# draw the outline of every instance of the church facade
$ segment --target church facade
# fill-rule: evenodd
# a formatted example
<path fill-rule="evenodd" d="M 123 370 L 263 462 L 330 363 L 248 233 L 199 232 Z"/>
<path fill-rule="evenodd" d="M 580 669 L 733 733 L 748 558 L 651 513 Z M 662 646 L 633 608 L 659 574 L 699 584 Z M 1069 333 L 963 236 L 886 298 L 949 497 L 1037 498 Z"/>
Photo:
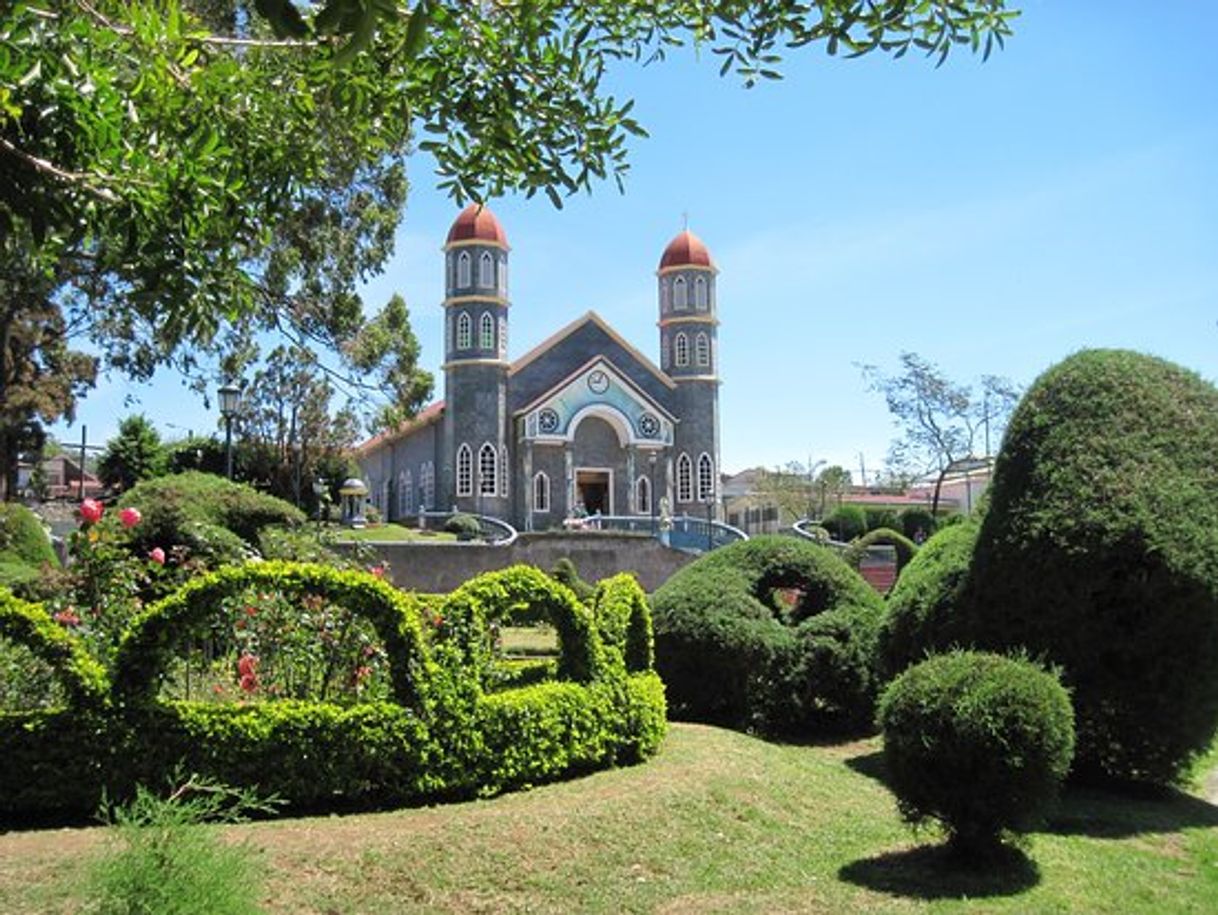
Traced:
<path fill-rule="evenodd" d="M 583 514 L 653 516 L 664 497 L 673 514 L 706 515 L 708 503 L 715 504 L 719 465 L 717 270 L 703 242 L 686 230 L 665 247 L 657 272 L 659 365 L 651 361 L 593 312 L 586 312 L 518 359 L 508 359 L 509 298 L 507 237 L 491 210 L 470 205 L 454 220 L 445 244 L 444 398 L 423 409 L 413 421 L 361 444 L 356 454 L 372 500 L 386 520 L 408 519 L 422 510 L 458 511 L 495 516 L 524 531 L 561 527 L 566 519 Z"/>

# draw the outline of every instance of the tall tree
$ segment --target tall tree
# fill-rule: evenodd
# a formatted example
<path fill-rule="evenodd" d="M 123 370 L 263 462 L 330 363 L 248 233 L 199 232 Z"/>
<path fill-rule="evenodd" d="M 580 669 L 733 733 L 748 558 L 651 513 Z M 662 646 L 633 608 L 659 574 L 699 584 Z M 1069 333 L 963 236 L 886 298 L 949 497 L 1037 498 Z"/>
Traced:
<path fill-rule="evenodd" d="M 890 467 L 905 468 L 914 477 L 936 474 L 932 512 L 937 512 L 943 480 L 957 461 L 977 458 L 977 446 L 984 443 L 987 457 L 990 444 L 998 439 L 1019 397 L 1018 388 L 1006 378 L 984 375 L 976 385 L 960 384 L 949 379 L 937 366 L 915 353 L 905 352 L 900 355 L 901 372 L 889 376 L 873 365 L 860 366 L 870 390 L 882 394 L 902 434 L 890 447 L 888 462 Z"/>
<path fill-rule="evenodd" d="M 167 471 L 167 452 L 154 426 L 142 415 L 137 414 L 126 418 L 120 423 L 117 435 L 107 443 L 98 465 L 98 474 L 102 482 L 108 486 L 122 490 L 128 489 L 140 481 L 162 475 Z"/>
<path fill-rule="evenodd" d="M 50 298 L 55 280 L 31 258 L 30 239 L 17 231 L 0 236 L 0 492 L 6 500 L 16 498 L 19 455 L 25 451 L 40 451 L 44 425 L 73 416 L 77 400 L 93 384 L 96 374 L 96 359 L 69 347 L 63 314 Z"/>
<path fill-rule="evenodd" d="M 845 494 L 852 484 L 852 476 L 850 472 L 839 465 L 832 465 L 822 469 L 816 479 L 816 487 L 819 498 L 820 513 L 822 518 L 826 515 L 828 500 L 832 498 L 840 505 Z"/>
<path fill-rule="evenodd" d="M 941 60 L 959 43 L 986 52 L 1009 33 L 1012 13 L 1001 0 L 824 0 L 768 3 L 617 0 L 414 0 L 331 0 L 313 5 L 281 0 L 10 0 L 0 10 L 0 237 L 19 232 L 31 239 L 31 257 L 53 280 L 40 308 L 58 309 L 63 325 L 94 344 L 107 366 L 143 380 L 168 362 L 191 374 L 199 386 L 246 359 L 259 330 L 276 329 L 295 344 L 346 351 L 364 321 L 356 284 L 383 266 L 402 210 L 411 125 L 419 125 L 439 168 L 440 184 L 459 200 L 544 191 L 554 203 L 607 177 L 620 183 L 628 170 L 626 140 L 644 130 L 630 115 L 632 102 L 608 95 L 604 82 L 612 64 L 623 59 L 650 62 L 681 42 L 707 46 L 748 83 L 778 76 L 779 48 L 819 43 L 832 54 L 920 50 Z"/>
<path fill-rule="evenodd" d="M 236 424 L 238 472 L 242 478 L 290 501 L 297 500 L 296 481 L 302 482 L 298 501 L 307 501 L 314 478 L 330 475 L 335 467 L 345 467 L 343 457 L 355 442 L 359 431 L 359 420 L 350 408 L 330 409 L 336 390 L 317 358 L 308 350 L 281 345 L 272 351 L 244 391 Z"/>

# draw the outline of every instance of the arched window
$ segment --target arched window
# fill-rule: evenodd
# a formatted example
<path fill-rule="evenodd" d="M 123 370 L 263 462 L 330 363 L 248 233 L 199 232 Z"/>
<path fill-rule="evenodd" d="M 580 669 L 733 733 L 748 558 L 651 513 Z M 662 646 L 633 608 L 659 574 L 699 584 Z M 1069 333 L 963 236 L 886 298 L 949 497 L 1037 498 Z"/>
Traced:
<path fill-rule="evenodd" d="M 447 351 L 451 352 L 454 348 L 455 344 L 455 317 L 451 312 L 445 315 L 446 339 L 446 345 Z"/>
<path fill-rule="evenodd" d="M 457 287 L 462 288 L 468 288 L 471 284 L 471 260 L 468 251 L 462 251 L 459 255 L 457 261 Z"/>
<path fill-rule="evenodd" d="M 468 444 L 462 444 L 457 451 L 456 462 L 456 492 L 458 496 L 471 496 L 473 491 L 473 468 L 472 451 Z"/>
<path fill-rule="evenodd" d="M 705 277 L 700 276 L 695 279 L 694 292 L 695 308 L 699 311 L 706 311 L 708 306 L 707 283 Z"/>
<path fill-rule="evenodd" d="M 472 324 L 470 316 L 467 312 L 462 312 L 458 317 L 457 321 L 456 340 L 456 347 L 458 350 L 467 349 L 471 346 L 472 340 Z"/>
<path fill-rule="evenodd" d="M 662 311 L 667 311 L 670 306 L 670 287 L 667 279 L 660 279 L 660 301 Z"/>
<path fill-rule="evenodd" d="M 715 498 L 715 493 L 713 461 L 707 453 L 702 453 L 698 460 L 698 497 L 700 502 L 712 502 Z"/>
<path fill-rule="evenodd" d="M 533 492 L 533 511 L 538 512 L 548 512 L 550 508 L 550 482 L 546 473 L 539 472 L 534 475 L 532 488 Z"/>
<path fill-rule="evenodd" d="M 677 367 L 689 366 L 689 349 L 688 338 L 685 333 L 679 333 L 675 336 L 674 347 L 675 363 Z"/>
<path fill-rule="evenodd" d="M 506 445 L 501 445 L 499 455 L 499 495 L 504 498 L 507 498 L 509 494 L 508 485 L 509 480 L 508 465 L 508 451 Z"/>
<path fill-rule="evenodd" d="M 676 472 L 677 493 L 676 498 L 678 502 L 691 502 L 693 497 L 692 474 L 692 464 L 688 455 L 683 453 L 678 457 Z"/>
<path fill-rule="evenodd" d="M 435 507 L 435 481 L 434 466 L 433 462 L 429 461 L 423 464 L 420 471 L 423 505 L 419 507 L 423 510 Z"/>
<path fill-rule="evenodd" d="M 507 277 L 508 266 L 506 257 L 502 257 L 499 262 L 498 281 L 498 290 L 500 295 L 506 297 L 508 288 Z"/>
<path fill-rule="evenodd" d="M 696 365 L 700 367 L 708 367 L 710 364 L 710 348 L 708 335 L 705 333 L 698 333 L 695 339 L 695 357 Z"/>
<path fill-rule="evenodd" d="M 456 263 L 454 255 L 450 253 L 446 258 L 446 285 L 448 293 L 450 294 L 455 285 L 456 275 Z"/>
<path fill-rule="evenodd" d="M 489 443 L 485 443 L 479 450 L 479 494 L 494 496 L 497 490 L 496 470 L 497 466 L 497 457 L 495 447 Z"/>
<path fill-rule="evenodd" d="M 408 470 L 403 470 L 403 472 L 397 475 L 397 512 L 400 516 L 414 513 L 414 479 Z"/>
<path fill-rule="evenodd" d="M 488 252 L 483 252 L 480 258 L 479 265 L 479 286 L 488 289 L 495 289 L 494 274 L 494 265 L 492 255 Z"/>
<path fill-rule="evenodd" d="M 686 279 L 682 276 L 678 276 L 673 283 L 673 306 L 675 310 L 684 310 L 688 307 Z"/>
<path fill-rule="evenodd" d="M 494 319 L 489 312 L 484 312 L 481 317 L 480 322 L 480 335 L 479 348 L 486 350 L 490 350 L 494 348 Z"/>
<path fill-rule="evenodd" d="M 651 489 L 650 480 L 645 476 L 640 476 L 636 481 L 636 510 L 638 514 L 647 515 L 651 513 Z"/>
<path fill-rule="evenodd" d="M 661 339 L 661 367 L 665 370 L 669 368 L 670 362 L 670 353 L 669 338 L 667 334 L 662 334 Z"/>
<path fill-rule="evenodd" d="M 506 318 L 501 316 L 498 321 L 499 339 L 498 344 L 498 351 L 501 358 L 506 358 L 507 352 L 507 322 Z"/>

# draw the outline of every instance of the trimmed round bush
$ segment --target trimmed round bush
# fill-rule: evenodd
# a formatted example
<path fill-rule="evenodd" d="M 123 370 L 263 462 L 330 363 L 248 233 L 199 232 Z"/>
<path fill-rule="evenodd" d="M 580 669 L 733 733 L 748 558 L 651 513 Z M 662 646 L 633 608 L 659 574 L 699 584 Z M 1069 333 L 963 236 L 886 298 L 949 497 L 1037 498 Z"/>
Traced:
<path fill-rule="evenodd" d="M 887 600 L 887 608 L 879 634 L 878 655 L 880 672 L 886 680 L 934 652 L 945 650 L 967 638 L 967 632 L 960 617 L 961 594 L 967 579 L 978 527 L 974 522 L 946 527 L 925 542 L 901 573 Z"/>
<path fill-rule="evenodd" d="M 193 471 L 141 482 L 128 491 L 118 503 L 118 508 L 136 507 L 143 516 L 140 524 L 129 531 L 131 547 L 139 556 L 158 546 L 166 550 L 175 545 L 185 546 L 193 555 L 215 564 L 239 561 L 259 543 L 260 532 L 271 525 L 293 526 L 305 523 L 305 515 L 290 503 L 255 490 L 250 486 L 205 473 Z"/>
<path fill-rule="evenodd" d="M 667 686 L 672 716 L 772 734 L 805 734 L 828 728 L 853 728 L 871 722 L 876 686 L 872 667 L 875 637 L 883 602 L 861 577 L 829 549 L 807 541 L 776 536 L 756 538 L 715 550 L 681 569 L 653 595 L 656 667 Z"/>
<path fill-rule="evenodd" d="M 942 824 L 957 851 L 973 854 L 992 849 L 1007 832 L 1021 832 L 1038 822 L 1055 799 L 1061 783 L 1070 768 L 1074 746 L 1073 712 L 1068 694 L 1055 676 L 1026 661 L 983 653 L 958 651 L 929 659 L 907 670 L 889 685 L 880 700 L 878 717 L 884 740 L 884 755 L 889 781 L 903 818 L 916 826 L 932 819 Z"/>
<path fill-rule="evenodd" d="M 867 530 L 867 521 L 864 509 L 856 505 L 840 505 L 822 522 L 822 526 L 830 532 L 834 539 L 844 542 L 850 541 L 864 534 Z"/>
<path fill-rule="evenodd" d="M 1095 350 L 1078 353 L 1046 372 L 1034 383 L 1012 417 L 996 467 L 962 608 L 976 646 L 1001 650 L 1019 645 L 1061 667 L 1078 715 L 1078 770 L 1124 780 L 1170 783 L 1183 776 L 1192 757 L 1210 745 L 1218 723 L 1218 392 L 1194 373 L 1156 358 L 1125 351 Z"/>
<path fill-rule="evenodd" d="M 38 518 L 31 510 L 17 503 L 0 503 L 0 585 L 18 586 L 38 577 L 45 563 L 58 568 L 59 562 L 51 543 Z"/>
<path fill-rule="evenodd" d="M 481 533 L 481 523 L 475 516 L 463 513 L 455 513 L 446 520 L 444 530 L 456 535 L 458 540 L 465 541 L 477 538 Z"/>

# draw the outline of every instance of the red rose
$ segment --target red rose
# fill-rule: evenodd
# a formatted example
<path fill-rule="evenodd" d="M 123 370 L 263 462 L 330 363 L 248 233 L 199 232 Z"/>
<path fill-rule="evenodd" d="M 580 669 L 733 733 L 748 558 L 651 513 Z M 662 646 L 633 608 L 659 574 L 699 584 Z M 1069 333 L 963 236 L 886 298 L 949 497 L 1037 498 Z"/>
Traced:
<path fill-rule="evenodd" d="M 101 520 L 104 512 L 104 506 L 96 500 L 92 499 L 85 499 L 81 504 L 79 511 L 81 518 L 86 522 L 91 523 L 95 523 Z"/>
<path fill-rule="evenodd" d="M 77 626 L 81 622 L 80 618 L 71 608 L 55 612 L 52 617 L 55 622 L 68 627 Z"/>
<path fill-rule="evenodd" d="M 371 575 L 378 578 L 384 578 L 385 570 L 384 566 L 378 565 L 369 568 L 368 570 Z"/>
<path fill-rule="evenodd" d="M 148 559 L 159 565 L 164 565 L 166 559 L 166 555 L 163 549 L 159 547 L 155 547 L 148 553 Z"/>
<path fill-rule="evenodd" d="M 119 515 L 122 526 L 126 528 L 131 528 L 139 524 L 142 519 L 142 516 L 139 510 L 133 507 L 128 507 L 121 510 Z"/>

